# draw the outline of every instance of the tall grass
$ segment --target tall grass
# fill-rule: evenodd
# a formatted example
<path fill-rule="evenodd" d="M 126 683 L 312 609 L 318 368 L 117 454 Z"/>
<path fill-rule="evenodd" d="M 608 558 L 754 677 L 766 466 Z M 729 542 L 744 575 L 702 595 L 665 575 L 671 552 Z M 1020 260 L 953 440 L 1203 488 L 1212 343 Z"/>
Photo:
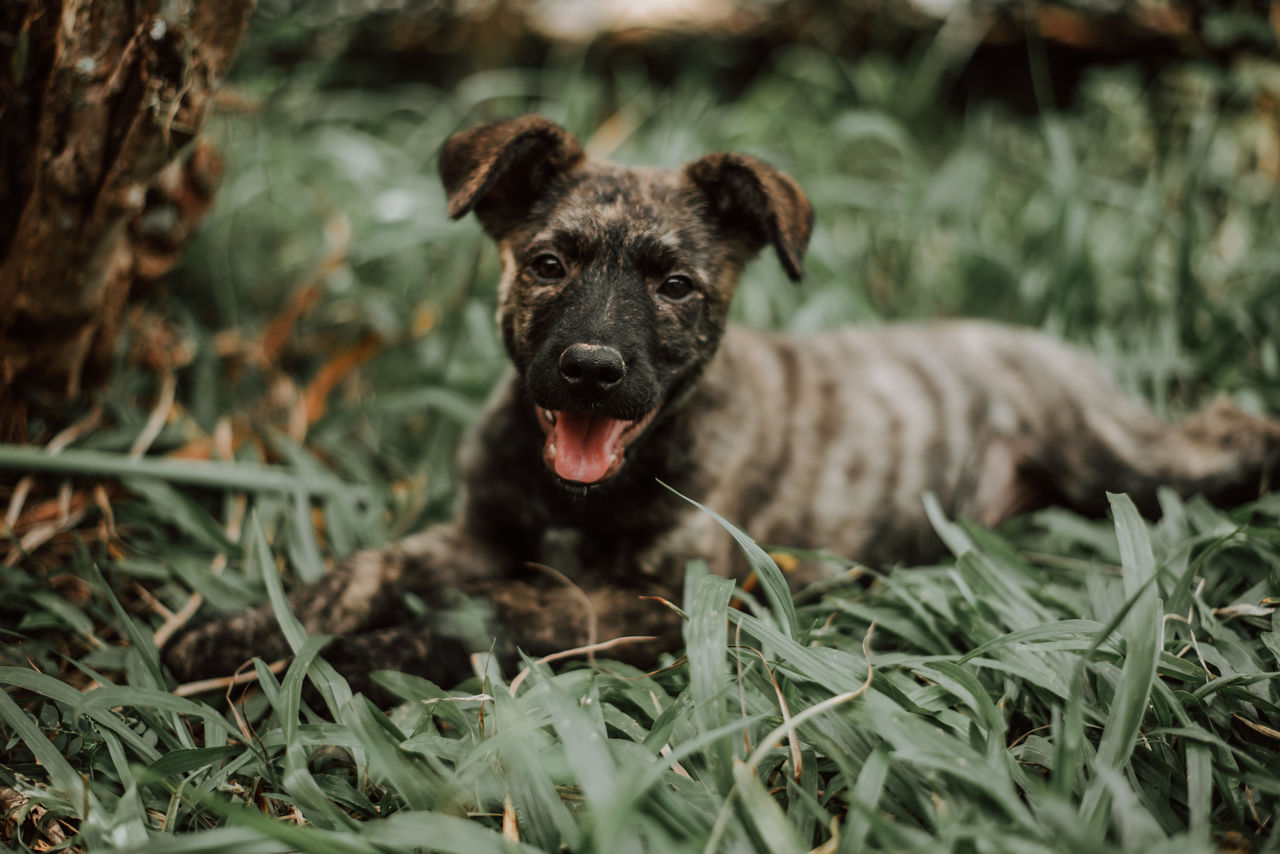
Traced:
<path fill-rule="evenodd" d="M 940 80 L 873 55 L 849 64 L 808 46 L 787 50 L 738 100 L 722 102 L 692 73 L 671 89 L 653 89 L 639 74 L 601 85 L 570 59 L 547 69 L 480 73 L 448 93 L 420 85 L 322 92 L 313 79 L 239 81 L 261 109 L 217 118 L 211 133 L 230 161 L 215 213 L 155 309 L 191 355 L 178 374 L 178 401 L 141 464 L 127 456 L 164 382 L 125 358 L 102 402 L 107 418 L 62 457 L 4 448 L 0 467 L 38 473 L 52 494 L 61 480 L 81 523 L 16 554 L 0 578 L 4 645 L 0 649 L 0 785 L 28 798 L 0 839 L 23 852 L 66 838 L 78 851 L 596 851 L 1206 851 L 1239 845 L 1274 852 L 1280 758 L 1280 503 L 1273 495 L 1229 512 L 1164 495 L 1162 520 L 1147 524 L 1118 496 L 1109 522 L 1049 510 L 992 532 L 933 513 L 953 556 L 933 567 L 859 567 L 796 598 L 752 599 L 692 564 L 684 593 L 686 655 L 649 675 L 613 662 L 553 668 L 531 662 L 521 683 L 478 656 L 473 680 L 447 687 L 399 673 L 378 677 L 405 702 L 386 716 L 347 688 L 282 606 L 281 583 L 312 578 L 353 549 L 383 542 L 450 513 L 454 446 L 505 363 L 490 322 L 496 265 L 476 226 L 447 222 L 433 158 L 446 135 L 471 122 L 533 109 L 565 124 L 604 157 L 674 166 L 715 148 L 748 151 L 789 170 L 809 192 L 819 215 L 805 284 L 792 288 L 767 257 L 750 269 L 735 308 L 741 322 L 801 332 L 835 324 L 969 313 L 1051 328 L 1097 352 L 1133 390 L 1171 414 L 1222 391 L 1259 410 L 1280 410 L 1280 298 L 1274 117 L 1248 107 L 1271 87 L 1262 67 L 1180 68 L 1149 85 L 1122 68 L 1092 74 L 1071 109 L 1026 119 L 986 105 L 959 117 L 937 107 Z M 257 689 L 191 697 L 171 695 L 152 632 L 195 591 L 216 611 L 271 598 L 297 655 L 279 675 L 257 662 Z M 216 469 L 155 457 L 176 450 L 224 459 Z M 308 681 L 325 701 L 321 712 L 300 701 Z M 764 580 L 785 588 L 768 558 L 756 561 Z"/>

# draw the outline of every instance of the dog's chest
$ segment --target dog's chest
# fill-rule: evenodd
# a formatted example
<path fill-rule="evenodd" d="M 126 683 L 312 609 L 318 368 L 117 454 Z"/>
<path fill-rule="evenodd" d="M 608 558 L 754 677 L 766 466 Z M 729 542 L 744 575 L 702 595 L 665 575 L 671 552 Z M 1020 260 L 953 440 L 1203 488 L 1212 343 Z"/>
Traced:
<path fill-rule="evenodd" d="M 544 565 L 552 568 L 572 579 L 581 578 L 583 571 L 581 556 L 582 533 L 578 528 L 550 527 L 544 531 L 539 547 L 539 561 Z"/>
<path fill-rule="evenodd" d="M 656 475 L 650 487 L 643 485 L 601 496 L 577 496 L 553 509 L 549 523 L 542 532 L 539 544 L 539 561 L 573 578 L 583 577 L 632 576 L 638 571 L 644 575 L 656 576 L 666 574 L 671 559 L 682 552 L 668 546 L 674 536 L 684 541 L 679 532 L 707 517 L 659 484 Z M 684 550 L 685 558 L 698 556 L 696 551 Z"/>

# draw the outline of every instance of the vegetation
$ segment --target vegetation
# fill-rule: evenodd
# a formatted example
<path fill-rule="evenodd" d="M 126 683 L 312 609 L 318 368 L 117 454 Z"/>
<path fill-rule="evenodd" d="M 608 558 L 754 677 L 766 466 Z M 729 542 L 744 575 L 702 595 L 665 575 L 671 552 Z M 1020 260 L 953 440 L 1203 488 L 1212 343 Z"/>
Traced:
<path fill-rule="evenodd" d="M 577 56 L 557 56 L 545 69 L 482 71 L 445 92 L 420 83 L 343 90 L 257 61 L 237 84 L 249 111 L 225 112 L 209 123 L 229 169 L 206 227 L 180 269 L 137 321 L 102 397 L 59 414 L 80 425 L 45 449 L 0 447 L 0 467 L 35 477 L 8 490 L 12 534 L 0 588 L 0 804 L 20 806 L 0 835 L 10 848 L 148 852 L 599 851 L 1147 851 L 1280 850 L 1272 830 L 1280 800 L 1280 495 L 1227 511 L 1166 495 L 1162 520 L 1146 524 L 1117 496 L 1110 521 L 1047 510 L 993 532 L 934 514 L 954 557 L 932 567 L 848 567 L 790 604 L 755 598 L 691 566 L 685 592 L 687 655 L 650 675 L 608 662 L 532 664 L 521 682 L 476 658 L 477 677 L 457 687 L 390 673 L 382 677 L 406 702 L 384 716 L 323 665 L 323 639 L 296 636 L 298 656 L 277 676 L 257 662 L 258 687 L 176 697 L 158 662 L 154 636 L 199 593 L 208 609 L 232 609 L 271 596 L 285 626 L 280 584 L 312 578 L 356 548 L 385 542 L 450 513 L 455 443 L 506 363 L 491 324 L 496 261 L 473 223 L 448 223 L 433 158 L 448 133 L 476 121 L 536 109 L 618 161 L 674 166 L 714 148 L 748 151 L 787 169 L 809 192 L 819 215 L 804 285 L 788 286 L 769 257 L 750 268 L 735 308 L 742 323 L 801 332 L 837 324 L 969 313 L 1050 328 L 1100 354 L 1125 385 L 1171 415 L 1225 392 L 1256 411 L 1280 412 L 1279 70 L 1261 61 L 1170 68 L 1151 81 L 1127 66 L 1089 72 L 1069 108 L 1016 116 L 995 103 L 945 110 L 946 81 L 928 55 L 901 64 L 876 53 L 847 61 L 811 45 L 781 49 L 738 98 L 721 101 L 696 64 L 664 89 L 634 71 L 600 83 Z M 299 702 L 306 679 L 326 698 L 323 712 Z M 33 421 L 30 440 L 47 445 L 55 429 Z M 776 576 L 776 563 L 757 551 L 757 572 Z"/>

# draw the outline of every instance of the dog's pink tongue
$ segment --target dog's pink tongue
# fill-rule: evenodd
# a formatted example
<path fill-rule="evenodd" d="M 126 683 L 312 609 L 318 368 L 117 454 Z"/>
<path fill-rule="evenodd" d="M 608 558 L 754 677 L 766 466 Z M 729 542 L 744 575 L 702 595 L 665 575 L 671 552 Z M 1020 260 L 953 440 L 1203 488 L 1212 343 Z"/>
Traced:
<path fill-rule="evenodd" d="M 554 430 L 555 451 L 554 464 L 556 473 L 564 479 L 582 483 L 595 483 L 607 475 L 612 464 L 617 442 L 629 422 L 591 413 L 561 411 L 556 414 Z"/>

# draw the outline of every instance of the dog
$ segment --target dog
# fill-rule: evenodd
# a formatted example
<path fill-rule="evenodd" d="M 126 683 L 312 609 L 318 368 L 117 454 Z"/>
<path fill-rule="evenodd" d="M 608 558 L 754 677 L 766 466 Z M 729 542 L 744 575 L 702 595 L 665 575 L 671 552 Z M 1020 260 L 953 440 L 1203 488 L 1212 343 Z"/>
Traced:
<path fill-rule="evenodd" d="M 622 166 L 588 158 L 574 136 L 542 117 L 526 116 L 457 132 L 443 147 L 439 165 L 452 219 L 474 213 L 496 245 L 502 263 L 496 320 L 514 368 L 497 389 L 463 449 L 461 510 L 455 519 L 392 546 L 356 554 L 332 573 L 289 597 L 307 631 L 335 635 L 324 657 L 366 691 L 372 668 L 401 669 L 450 685 L 469 675 L 468 651 L 491 649 L 508 661 L 518 649 L 534 657 L 620 635 L 655 635 L 652 643 L 619 646 L 608 655 L 643 665 L 680 646 L 681 618 L 657 599 L 678 600 L 687 562 L 700 558 L 716 573 L 744 580 L 749 567 L 719 522 L 670 491 L 689 496 L 737 523 L 758 541 L 825 551 L 877 565 L 926 561 L 941 551 L 921 498 L 931 492 L 947 513 L 989 525 L 1052 503 L 1100 516 L 1108 491 L 1128 493 L 1143 512 L 1156 513 L 1159 486 L 1229 504 L 1256 496 L 1278 472 L 1280 424 L 1219 403 L 1176 424 L 1166 423 L 1120 393 L 1091 360 L 1043 334 L 974 321 L 842 330 L 801 339 L 762 334 L 727 324 L 740 270 L 763 248 L 771 245 L 789 279 L 799 281 L 814 214 L 795 181 L 762 161 L 741 154 L 713 153 L 674 171 Z M 165 657 L 179 679 L 232 672 L 253 655 L 272 660 L 290 652 L 268 608 L 216 618 L 177 637 Z M 450 629 L 444 616 L 465 597 L 485 603 L 490 622 L 475 638 Z M 789 574 L 796 588 L 822 575 L 817 563 Z M 404 594 L 415 593 L 430 613 L 411 617 Z M 556 567 L 562 578 L 534 568 L 539 562 Z"/>

